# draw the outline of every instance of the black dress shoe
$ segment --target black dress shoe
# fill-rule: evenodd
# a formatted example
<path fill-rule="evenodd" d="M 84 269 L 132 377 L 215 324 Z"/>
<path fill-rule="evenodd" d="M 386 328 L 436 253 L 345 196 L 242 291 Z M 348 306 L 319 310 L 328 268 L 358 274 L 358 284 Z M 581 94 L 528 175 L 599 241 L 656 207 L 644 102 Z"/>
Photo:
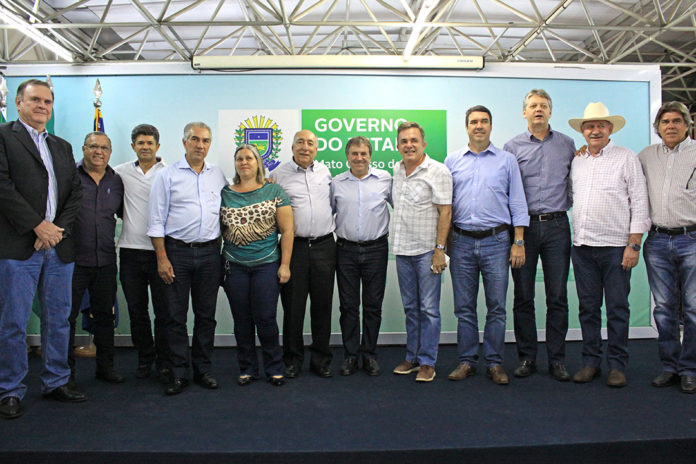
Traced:
<path fill-rule="evenodd" d="M 82 402 L 86 401 L 86 397 L 84 393 L 71 388 L 67 384 L 56 388 L 50 392 L 43 395 L 44 398 L 51 399 L 62 402 L 68 402 L 75 403 Z"/>
<path fill-rule="evenodd" d="M 285 384 L 285 378 L 282 376 L 272 376 L 267 380 L 274 386 L 281 386 Z"/>
<path fill-rule="evenodd" d="M 682 375 L 680 383 L 680 388 L 683 393 L 691 394 L 696 393 L 696 376 Z"/>
<path fill-rule="evenodd" d="M 354 374 L 358 368 L 358 364 L 357 359 L 353 357 L 349 357 L 344 360 L 341 367 L 340 374 L 343 376 L 348 376 Z"/>
<path fill-rule="evenodd" d="M 378 363 L 376 359 L 372 358 L 365 357 L 363 360 L 363 369 L 368 375 L 372 376 L 376 376 L 380 375 L 380 368 Z"/>
<path fill-rule="evenodd" d="M 284 375 L 286 378 L 293 379 L 299 376 L 300 370 L 298 366 L 291 364 L 292 365 L 288 365 L 285 369 Z"/>
<path fill-rule="evenodd" d="M 558 381 L 565 382 L 570 380 L 570 375 L 567 370 L 564 364 L 561 362 L 556 361 L 551 363 L 549 367 L 549 373 L 554 379 Z"/>
<path fill-rule="evenodd" d="M 513 372 L 514 376 L 520 378 L 528 377 L 532 374 L 537 370 L 535 361 L 523 360 L 520 364 Z"/>
<path fill-rule="evenodd" d="M 166 395 L 174 395 L 182 393 L 184 389 L 188 386 L 189 382 L 188 379 L 182 378 L 172 378 L 168 384 L 166 385 L 165 392 Z"/>
<path fill-rule="evenodd" d="M 0 416 L 5 419 L 12 419 L 20 417 L 23 413 L 20 402 L 19 397 L 9 396 L 1 399 L 0 402 Z"/>
<path fill-rule="evenodd" d="M 249 375 L 240 375 L 237 380 L 238 385 L 243 386 L 248 385 L 255 381 L 257 379 L 253 376 Z"/>
<path fill-rule="evenodd" d="M 145 363 L 143 364 L 139 364 L 136 370 L 135 375 L 136 378 L 141 379 L 150 377 L 150 376 L 152 372 L 152 367 L 150 363 Z"/>
<path fill-rule="evenodd" d="M 218 389 L 219 385 L 215 378 L 208 372 L 194 376 L 194 381 L 201 386 L 207 389 Z"/>
<path fill-rule="evenodd" d="M 669 386 L 674 385 L 679 381 L 679 376 L 675 373 L 664 371 L 659 375 L 651 382 L 652 386 L 660 388 Z"/>
<path fill-rule="evenodd" d="M 125 380 L 125 378 L 111 367 L 104 369 L 98 369 L 95 374 L 96 379 L 102 380 L 106 382 L 113 383 L 123 383 Z"/>
<path fill-rule="evenodd" d="M 381 371 L 379 369 L 379 364 L 375 358 L 363 358 L 363 370 L 369 375 L 379 375 Z"/>
<path fill-rule="evenodd" d="M 311 371 L 315 373 L 318 376 L 324 378 L 329 378 L 333 376 L 333 372 L 330 367 L 326 366 L 311 366 Z"/>

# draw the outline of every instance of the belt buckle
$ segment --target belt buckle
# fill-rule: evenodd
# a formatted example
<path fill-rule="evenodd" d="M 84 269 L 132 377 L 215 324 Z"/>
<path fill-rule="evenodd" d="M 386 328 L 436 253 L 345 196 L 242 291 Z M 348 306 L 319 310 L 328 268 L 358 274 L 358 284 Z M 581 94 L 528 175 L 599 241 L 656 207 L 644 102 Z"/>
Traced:
<path fill-rule="evenodd" d="M 539 222 L 547 222 L 553 219 L 552 214 L 548 213 L 542 213 L 544 214 L 539 214 L 538 218 Z"/>

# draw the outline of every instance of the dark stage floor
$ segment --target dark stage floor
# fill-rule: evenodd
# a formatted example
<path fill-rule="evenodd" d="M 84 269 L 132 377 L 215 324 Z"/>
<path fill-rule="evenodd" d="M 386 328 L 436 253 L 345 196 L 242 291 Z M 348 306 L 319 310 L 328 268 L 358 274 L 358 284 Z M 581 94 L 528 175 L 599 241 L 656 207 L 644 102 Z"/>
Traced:
<path fill-rule="evenodd" d="M 181 396 L 165 397 L 156 379 L 134 379 L 136 358 L 133 348 L 118 349 L 116 367 L 129 378 L 125 384 L 111 385 L 93 379 L 93 359 L 78 359 L 78 384 L 88 393 L 88 403 L 64 404 L 41 399 L 39 385 L 40 359 L 30 359 L 29 391 L 23 403 L 26 412 L 21 419 L 0 421 L 0 464 L 106 462 L 137 463 L 328 462 L 332 464 L 362 462 L 427 463 L 452 462 L 577 463 L 696 462 L 696 395 L 682 394 L 677 387 L 656 390 L 649 382 L 660 371 L 655 340 L 632 340 L 628 346 L 631 356 L 626 389 L 609 389 L 604 377 L 586 385 L 556 382 L 546 374 L 545 357 L 540 358 L 541 372 L 527 379 L 513 379 L 509 386 L 496 386 L 482 373 L 459 383 L 446 380 L 447 373 L 456 365 L 456 347 L 442 345 L 435 382 L 416 385 L 414 377 L 394 376 L 390 371 L 404 356 L 404 347 L 381 347 L 379 352 L 384 374 L 374 378 L 359 372 L 352 376 L 321 379 L 307 372 L 279 388 L 262 381 L 243 387 L 236 386 L 237 369 L 234 349 L 216 349 L 213 370 L 222 387 L 211 392 L 193 384 Z M 572 375 L 580 366 L 580 343 L 568 343 L 568 366 Z M 510 375 L 517 359 L 512 344 L 506 345 L 506 367 Z M 333 366 L 338 372 L 342 355 L 336 347 Z"/>

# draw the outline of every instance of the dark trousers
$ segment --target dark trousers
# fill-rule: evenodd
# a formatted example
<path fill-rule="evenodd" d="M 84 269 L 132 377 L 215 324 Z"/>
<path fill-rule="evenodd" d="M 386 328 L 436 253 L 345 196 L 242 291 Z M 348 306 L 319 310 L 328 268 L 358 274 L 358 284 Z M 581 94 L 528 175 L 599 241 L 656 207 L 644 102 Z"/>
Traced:
<path fill-rule="evenodd" d="M 169 356 L 165 330 L 167 315 L 165 284 L 158 275 L 156 256 L 154 250 L 148 250 L 120 248 L 120 282 L 127 302 L 130 321 L 132 341 L 138 352 L 138 365 L 150 365 L 155 361 L 158 368 L 163 367 Z M 154 342 L 153 339 L 152 326 L 149 313 L 149 304 L 148 285 L 151 294 L 154 316 Z"/>
<path fill-rule="evenodd" d="M 631 272 L 623 270 L 621 264 L 625 247 L 607 247 L 573 246 L 572 251 L 573 266 L 579 302 L 579 317 L 583 339 L 582 357 L 583 365 L 598 368 L 601 363 L 602 348 L 601 329 L 601 319 L 602 296 L 604 295 L 606 310 L 608 342 L 607 351 L 607 361 L 610 369 L 625 371 L 628 359 L 627 348 L 630 316 L 628 298 L 630 290 L 630 280 Z"/>
<path fill-rule="evenodd" d="M 226 274 L 223 288 L 228 298 L 234 321 L 234 331 L 237 343 L 237 355 L 241 375 L 249 375 L 258 379 L 259 373 L 258 360 L 255 344 L 255 334 L 257 334 L 262 348 L 264 371 L 267 377 L 283 375 L 282 349 L 279 343 L 279 331 L 276 318 L 279 293 L 278 271 L 279 261 L 249 267 L 227 261 L 226 266 Z"/>
<path fill-rule="evenodd" d="M 303 330 L 305 313 L 308 295 L 311 300 L 310 308 L 312 343 L 309 348 L 311 365 L 317 367 L 329 366 L 332 356 L 329 346 L 331 327 L 331 314 L 336 258 L 335 240 L 331 237 L 315 244 L 296 237 L 294 242 L 291 263 L 291 279 L 281 287 L 281 300 L 284 311 L 283 328 L 284 361 L 286 365 L 302 366 L 304 358 Z"/>
<path fill-rule="evenodd" d="M 376 358 L 376 348 L 381 322 L 382 304 L 385 291 L 388 254 L 388 242 L 386 238 L 382 241 L 366 246 L 346 243 L 340 240 L 337 244 L 337 259 L 336 276 L 338 287 L 340 303 L 340 322 L 345 353 L 346 358 L 357 357 L 359 352 L 364 357 Z M 360 337 L 360 296 L 362 282 L 362 304 L 363 308 L 362 331 L 362 341 Z"/>
<path fill-rule="evenodd" d="M 215 316 L 217 295 L 221 277 L 221 258 L 219 245 L 212 244 L 196 248 L 167 243 L 166 247 L 168 258 L 172 265 L 175 277 L 173 283 L 166 286 L 168 317 L 166 325 L 167 336 L 170 352 L 170 367 L 175 378 L 185 377 L 190 357 L 194 376 L 210 372 L 216 323 Z M 187 326 L 187 318 L 190 294 L 194 317 L 193 337 L 189 357 L 189 342 Z"/>
<path fill-rule="evenodd" d="M 90 311 L 92 318 L 91 322 L 97 353 L 96 362 L 98 370 L 104 370 L 113 366 L 114 348 L 114 315 L 113 311 L 117 286 L 117 267 L 115 263 L 111 265 L 99 267 L 87 267 L 75 265 L 72 280 L 72 306 L 69 318 L 70 326 L 70 337 L 68 347 L 68 363 L 74 376 L 75 370 L 75 360 L 74 353 L 76 322 L 85 292 L 89 290 Z"/>
<path fill-rule="evenodd" d="M 520 269 L 512 269 L 514 285 L 514 329 L 519 360 L 536 361 L 537 351 L 537 335 L 535 301 L 536 276 L 538 259 L 541 258 L 546 298 L 546 345 L 549 362 L 564 362 L 565 354 L 565 340 L 568 328 L 568 314 L 567 283 L 569 272 L 571 241 L 570 228 L 567 216 L 546 221 L 531 221 L 529 227 L 525 229 L 525 263 Z"/>

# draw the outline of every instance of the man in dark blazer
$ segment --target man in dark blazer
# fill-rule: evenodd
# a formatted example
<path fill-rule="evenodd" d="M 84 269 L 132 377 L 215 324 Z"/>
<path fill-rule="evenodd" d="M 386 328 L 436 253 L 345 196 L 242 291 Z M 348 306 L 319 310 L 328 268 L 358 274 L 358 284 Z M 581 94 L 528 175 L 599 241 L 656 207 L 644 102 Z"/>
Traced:
<path fill-rule="evenodd" d="M 71 145 L 66 141 L 47 133 L 45 127 L 51 116 L 54 95 L 46 82 L 31 79 L 20 84 L 15 101 L 19 117 L 17 121 L 0 125 L 0 417 L 11 419 L 23 414 L 20 403 L 27 388 L 21 383 L 27 373 L 26 327 L 31 313 L 32 302 L 37 291 L 41 305 L 41 338 L 44 360 L 41 376 L 43 396 L 65 402 L 85 402 L 85 395 L 68 386 L 70 371 L 67 361 L 69 330 L 68 317 L 71 305 L 71 282 L 74 256 L 71 227 L 80 206 L 82 190 L 76 169 Z"/>

